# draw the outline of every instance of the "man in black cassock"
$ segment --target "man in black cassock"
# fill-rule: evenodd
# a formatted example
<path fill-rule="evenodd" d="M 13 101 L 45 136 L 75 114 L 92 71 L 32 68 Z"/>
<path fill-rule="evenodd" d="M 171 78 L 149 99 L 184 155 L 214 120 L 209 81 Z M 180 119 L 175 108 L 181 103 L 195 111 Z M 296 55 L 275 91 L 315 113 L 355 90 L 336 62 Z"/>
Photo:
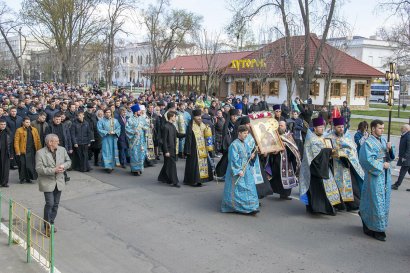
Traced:
<path fill-rule="evenodd" d="M 236 109 L 230 109 L 225 124 L 223 128 L 222 153 L 222 157 L 218 163 L 216 167 L 216 173 L 218 177 L 219 178 L 223 178 L 225 175 L 227 169 L 228 163 L 228 150 L 230 145 L 235 138 L 237 138 L 237 135 L 235 123 L 237 122 L 238 114 L 238 110 Z"/>
<path fill-rule="evenodd" d="M 202 122 L 202 112 L 200 109 L 196 109 L 191 112 L 193 117 L 189 124 L 187 129 L 185 141 L 184 152 L 186 156 L 186 164 L 185 169 L 184 184 L 189 185 L 195 187 L 202 187 L 202 182 L 213 181 L 213 176 L 210 158 L 208 155 L 208 145 L 205 135 L 205 130 L 212 130 Z M 202 145 L 199 145 L 201 140 L 203 140 Z M 212 134 L 210 137 L 212 138 Z"/>
<path fill-rule="evenodd" d="M 177 138 L 185 137 L 185 134 L 178 133 L 173 123 L 177 122 L 176 121 L 176 112 L 172 111 L 167 111 L 167 120 L 164 124 L 162 130 L 162 147 L 164 155 L 164 164 L 158 177 L 158 181 L 169 184 L 174 187 L 180 188 L 178 177 L 177 175 L 176 162 L 176 148 Z"/>
<path fill-rule="evenodd" d="M 279 194 L 280 199 L 289 200 L 293 199 L 290 196 L 292 188 L 293 187 L 297 186 L 297 182 L 296 173 L 298 173 L 300 166 L 300 158 L 296 143 L 294 141 L 291 135 L 286 134 L 286 121 L 280 121 L 279 124 L 278 132 L 282 139 L 282 141 L 285 147 L 285 151 L 278 151 L 268 156 L 268 160 L 269 168 L 271 172 L 270 184 L 273 192 Z"/>
<path fill-rule="evenodd" d="M 11 146 L 12 141 L 9 130 L 5 127 L 7 126 L 6 120 L 2 119 L 0 119 L 0 186 L 3 187 L 9 187 L 8 183 L 9 179 L 10 162 L 10 158 L 12 158 L 13 157 L 11 153 L 12 149 L 11 148 L 12 144 Z"/>
<path fill-rule="evenodd" d="M 330 161 L 332 152 L 332 148 L 326 145 L 326 142 L 323 136 L 325 122 L 321 116 L 320 118 L 313 119 L 314 133 L 308 131 L 305 142 L 304 156 L 303 158 L 300 177 L 300 199 L 306 206 L 307 212 L 312 213 L 320 213 L 332 215 L 337 215 L 334 206 L 341 203 L 339 191 L 330 169 Z"/>

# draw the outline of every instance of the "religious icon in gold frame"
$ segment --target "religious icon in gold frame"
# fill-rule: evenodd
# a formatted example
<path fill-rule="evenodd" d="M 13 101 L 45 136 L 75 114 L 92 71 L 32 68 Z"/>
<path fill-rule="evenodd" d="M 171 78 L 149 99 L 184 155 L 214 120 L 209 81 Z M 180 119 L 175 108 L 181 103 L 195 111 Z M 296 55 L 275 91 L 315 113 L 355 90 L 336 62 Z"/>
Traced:
<path fill-rule="evenodd" d="M 260 154 L 264 154 L 267 153 L 267 154 L 279 151 L 284 150 L 284 146 L 279 135 L 277 130 L 278 128 L 278 122 L 271 116 L 267 116 L 269 117 L 264 117 L 260 118 L 250 119 L 250 123 L 252 131 L 252 134 L 258 146 Z"/>

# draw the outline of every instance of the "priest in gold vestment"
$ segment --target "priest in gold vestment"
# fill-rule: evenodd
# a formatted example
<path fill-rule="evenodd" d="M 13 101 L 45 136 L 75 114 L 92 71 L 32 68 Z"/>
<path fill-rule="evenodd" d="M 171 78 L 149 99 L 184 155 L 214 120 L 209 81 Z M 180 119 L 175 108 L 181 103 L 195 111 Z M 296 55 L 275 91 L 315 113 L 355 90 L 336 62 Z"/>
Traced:
<path fill-rule="evenodd" d="M 203 123 L 201 117 L 202 113 L 200 109 L 197 109 L 192 111 L 193 119 L 190 123 L 187 130 L 184 151 L 186 157 L 186 162 L 184 184 L 196 187 L 201 187 L 203 182 L 212 181 L 213 177 L 212 170 L 208 153 L 213 150 L 212 136 L 211 129 Z"/>

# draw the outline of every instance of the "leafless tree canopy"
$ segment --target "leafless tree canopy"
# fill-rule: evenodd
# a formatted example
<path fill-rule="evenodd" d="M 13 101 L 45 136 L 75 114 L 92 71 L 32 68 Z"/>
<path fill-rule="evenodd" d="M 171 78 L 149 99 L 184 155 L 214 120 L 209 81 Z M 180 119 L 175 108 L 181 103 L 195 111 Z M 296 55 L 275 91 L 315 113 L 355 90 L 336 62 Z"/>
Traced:
<path fill-rule="evenodd" d="M 130 19 L 129 16 L 131 14 L 135 11 L 138 0 L 104 0 L 103 3 L 107 5 L 108 14 L 107 15 L 107 24 L 105 28 L 105 50 L 103 56 L 102 61 L 104 68 L 105 73 L 105 77 L 107 84 L 107 89 L 111 89 L 112 75 L 114 64 L 114 57 L 115 43 L 117 35 L 121 32 L 125 33 L 124 26 L 127 19 Z"/>
<path fill-rule="evenodd" d="M 26 47 L 26 43 L 22 41 L 22 47 L 19 52 L 15 52 L 15 48 L 13 48 L 9 40 L 10 35 L 14 35 L 19 34 L 21 39 L 25 41 L 26 40 L 26 36 L 22 34 L 21 30 L 22 22 L 18 19 L 16 15 L 7 5 L 4 1 L 0 1 L 0 32 L 1 36 L 4 40 L 6 45 L 9 50 L 15 64 L 19 72 L 21 72 L 21 76 L 25 75 L 22 69 L 22 63 L 21 59 Z"/>
<path fill-rule="evenodd" d="M 396 48 L 396 59 L 393 61 L 398 61 L 399 65 L 405 67 L 410 67 L 410 1 L 385 1 L 379 3 L 379 7 L 380 12 L 390 11 L 391 17 L 395 17 L 400 22 L 395 25 L 383 28 L 379 30 L 379 34 L 385 39 L 391 42 Z"/>
<path fill-rule="evenodd" d="M 76 75 L 81 68 L 96 57 L 94 50 L 90 50 L 90 46 L 97 44 L 101 36 L 101 32 L 104 25 L 97 9 L 102 0 L 24 0 L 22 4 L 22 9 L 21 14 L 26 24 L 30 29 L 34 37 L 41 43 L 51 50 L 55 52 L 60 62 L 62 80 L 67 82 L 76 79 Z"/>
<path fill-rule="evenodd" d="M 148 31 L 148 41 L 150 42 L 152 54 L 153 68 L 154 72 L 156 72 L 159 64 L 169 59 L 174 51 L 177 47 L 183 47 L 187 45 L 190 37 L 194 33 L 200 28 L 202 17 L 186 10 L 178 9 L 171 9 L 167 0 L 158 0 L 155 5 L 150 5 L 147 9 L 143 11 L 143 24 Z"/>
<path fill-rule="evenodd" d="M 231 0 L 231 7 L 233 7 L 233 24 L 238 26 L 239 30 L 247 22 L 254 20 L 260 14 L 264 12 L 270 15 L 270 18 L 280 18 L 281 24 L 275 27 L 275 30 L 283 36 L 286 40 L 286 47 L 284 53 L 291 68 L 293 78 L 296 79 L 299 77 L 297 73 L 298 68 L 295 64 L 295 52 L 292 52 L 292 48 L 290 42 L 290 36 L 299 35 L 305 36 L 304 55 L 304 72 L 302 81 L 296 81 L 296 85 L 302 98 L 305 99 L 309 96 L 309 88 L 321 55 L 325 43 L 332 28 L 338 27 L 338 21 L 335 12 L 337 9 L 337 4 L 341 5 L 343 1 L 329 0 L 300 0 L 296 1 L 282 0 Z M 308 40 L 312 32 L 316 32 L 321 38 L 321 43 L 314 57 L 313 64 L 309 59 L 311 49 L 309 45 Z M 288 85 L 288 93 L 292 92 Z"/>

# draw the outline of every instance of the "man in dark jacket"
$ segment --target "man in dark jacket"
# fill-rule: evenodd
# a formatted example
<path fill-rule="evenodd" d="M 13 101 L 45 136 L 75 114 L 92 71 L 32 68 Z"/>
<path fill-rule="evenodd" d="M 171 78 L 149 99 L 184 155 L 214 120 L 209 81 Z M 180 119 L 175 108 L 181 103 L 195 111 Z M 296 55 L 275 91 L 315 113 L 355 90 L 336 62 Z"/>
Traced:
<path fill-rule="evenodd" d="M 9 129 L 11 138 L 14 142 L 14 138 L 16 130 L 21 127 L 23 119 L 19 116 L 17 114 L 17 108 L 13 106 L 9 110 L 9 116 L 6 117 L 7 128 Z M 10 169 L 14 169 L 13 170 L 17 168 L 17 163 L 15 159 L 13 158 L 10 162 Z M 14 145 L 12 145 L 11 152 L 13 155 L 14 153 Z"/>
<path fill-rule="evenodd" d="M 76 109 L 76 105 L 74 103 L 70 103 L 69 106 L 68 110 L 65 113 L 66 117 L 70 120 L 72 121 L 76 120 L 77 114 Z"/>
<path fill-rule="evenodd" d="M 18 103 L 17 111 L 17 115 L 21 117 L 22 118 L 26 117 L 28 112 L 28 110 L 25 104 L 24 100 L 20 100 Z"/>
<path fill-rule="evenodd" d="M 7 124 L 5 119 L 0 119 L 0 186 L 3 187 L 9 187 L 8 183 L 9 179 L 10 162 L 10 158 L 13 158 L 13 155 L 11 153 L 12 141 L 9 130 L 6 128 Z"/>
<path fill-rule="evenodd" d="M 49 125 L 46 121 L 46 116 L 48 115 L 44 112 L 42 112 L 38 114 L 38 118 L 30 123 L 35 128 L 36 128 L 39 134 L 42 147 L 46 146 L 45 145 L 45 141 L 44 143 L 46 132 L 46 130 Z"/>
<path fill-rule="evenodd" d="M 251 105 L 249 109 L 249 113 L 260 112 L 261 110 L 261 106 L 260 106 L 258 98 L 255 98 L 253 104 Z"/>
<path fill-rule="evenodd" d="M 27 114 L 27 115 L 30 119 L 30 121 L 38 120 L 37 119 L 39 114 L 37 112 L 37 108 L 33 105 L 31 106 L 30 106 L 29 110 Z"/>
<path fill-rule="evenodd" d="M 286 100 L 284 101 L 283 102 L 281 106 L 282 115 L 285 119 L 285 120 L 289 118 L 290 112 L 290 106 L 289 108 L 288 104 Z"/>
<path fill-rule="evenodd" d="M 119 111 L 119 114 L 116 119 L 117 119 L 121 127 L 121 132 L 118 138 L 117 144 L 118 146 L 119 156 L 119 160 L 122 168 L 126 168 L 125 164 L 126 164 L 127 160 L 128 142 L 128 138 L 127 138 L 125 129 L 128 117 L 126 115 L 126 109 L 122 107 L 121 107 Z"/>
<path fill-rule="evenodd" d="M 398 158 L 397 166 L 401 166 L 399 175 L 398 179 L 396 183 L 392 185 L 392 190 L 397 190 L 401 184 L 407 172 L 408 173 L 410 174 L 410 124 L 406 124 L 402 126 L 401 130 L 402 134 L 400 139 L 399 150 L 399 160 Z M 410 189 L 407 189 L 407 191 L 410 191 Z"/>
<path fill-rule="evenodd" d="M 102 140 L 97 128 L 98 119 L 94 112 L 96 110 L 96 106 L 91 103 L 87 104 L 87 111 L 85 114 L 85 119 L 89 124 L 92 129 L 94 137 L 94 141 L 92 141 L 89 151 L 89 158 L 90 160 L 93 155 L 94 157 L 94 166 L 98 166 L 98 160 L 102 145 Z"/>
<path fill-rule="evenodd" d="M 267 102 L 266 101 L 266 95 L 262 95 L 261 98 L 260 103 L 259 101 L 260 111 L 269 111 L 269 107 Z"/>
<path fill-rule="evenodd" d="M 92 128 L 86 120 L 84 120 L 84 112 L 80 111 L 81 112 L 77 112 L 77 119 L 73 121 L 72 125 L 70 129 L 71 133 L 71 138 L 73 146 L 74 151 L 73 162 L 73 166 L 72 164 L 73 169 L 82 172 L 87 172 L 91 170 L 88 159 L 88 149 L 91 143 L 94 139 Z"/>
<path fill-rule="evenodd" d="M 60 110 L 56 108 L 56 103 L 53 99 L 53 101 L 51 101 L 49 105 L 46 107 L 45 111 L 47 114 L 47 120 L 45 121 L 49 122 L 53 119 L 54 115 L 58 113 L 59 111 Z"/>

